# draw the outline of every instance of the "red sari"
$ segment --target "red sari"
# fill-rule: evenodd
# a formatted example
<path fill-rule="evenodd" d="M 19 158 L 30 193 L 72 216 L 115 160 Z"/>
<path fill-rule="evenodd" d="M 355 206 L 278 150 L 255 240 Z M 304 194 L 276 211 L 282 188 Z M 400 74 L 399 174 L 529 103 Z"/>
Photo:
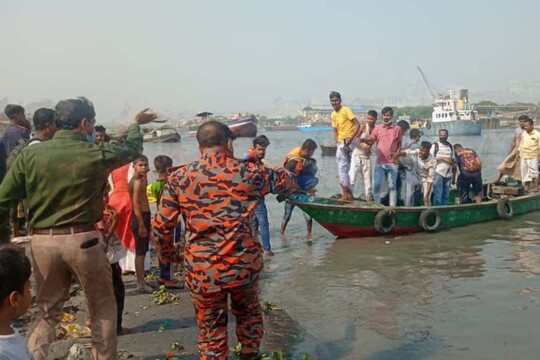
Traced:
<path fill-rule="evenodd" d="M 113 190 L 110 195 L 109 204 L 111 206 L 118 212 L 119 216 L 116 232 L 122 243 L 125 248 L 130 250 L 135 251 L 135 243 L 133 234 L 131 228 L 131 219 L 133 212 L 133 205 L 129 194 L 128 173 L 132 163 L 127 164 L 114 170 L 111 175 L 113 186 Z"/>

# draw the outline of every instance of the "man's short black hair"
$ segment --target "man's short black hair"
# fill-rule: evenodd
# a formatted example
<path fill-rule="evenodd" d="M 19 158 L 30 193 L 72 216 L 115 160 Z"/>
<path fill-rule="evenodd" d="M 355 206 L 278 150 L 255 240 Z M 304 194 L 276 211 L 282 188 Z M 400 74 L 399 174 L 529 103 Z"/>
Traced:
<path fill-rule="evenodd" d="M 393 117 L 394 112 L 392 107 L 387 106 L 385 107 L 381 110 L 381 114 L 390 113 Z"/>
<path fill-rule="evenodd" d="M 270 144 L 270 142 L 268 138 L 264 135 L 260 135 L 253 139 L 252 143 L 254 148 L 258 145 L 265 148 L 269 146 Z"/>
<path fill-rule="evenodd" d="M 91 101 L 84 97 L 77 97 L 79 98 L 59 101 L 55 108 L 56 112 L 55 117 L 57 126 L 61 129 L 70 130 L 77 128 L 82 120 L 85 119 L 89 120 L 95 118 L 96 113 L 95 112 L 94 107 Z"/>
<path fill-rule="evenodd" d="M 172 167 L 173 161 L 169 156 L 163 155 L 159 155 L 154 158 L 154 166 L 156 170 L 158 173 L 162 173 L 166 172 L 169 167 Z"/>
<path fill-rule="evenodd" d="M 106 128 L 102 125 L 96 125 L 94 128 L 95 132 L 107 133 L 106 132 Z"/>
<path fill-rule="evenodd" d="M 449 133 L 447 129 L 441 129 L 440 128 L 439 133 L 442 132 L 446 132 L 446 134 L 450 134 Z"/>
<path fill-rule="evenodd" d="M 31 267 L 30 262 L 23 249 L 13 245 L 5 245 L 0 248 L 0 308 L 7 297 L 13 292 L 23 293 L 25 284 L 31 275 Z"/>
<path fill-rule="evenodd" d="M 317 145 L 315 141 L 311 139 L 306 139 L 308 140 L 305 140 L 301 147 L 301 149 L 311 151 L 313 151 L 317 149 Z"/>
<path fill-rule="evenodd" d="M 517 119 L 520 121 L 529 121 L 527 120 L 531 118 L 527 115 L 522 115 Z"/>
<path fill-rule="evenodd" d="M 226 144 L 228 140 L 234 140 L 236 137 L 227 125 L 218 121 L 212 120 L 206 122 L 199 127 L 197 131 L 196 137 L 199 144 L 202 148 L 207 148 L 217 146 L 221 146 Z"/>
<path fill-rule="evenodd" d="M 4 112 L 6 116 L 10 119 L 12 119 L 18 114 L 23 113 L 26 111 L 25 110 L 22 106 L 13 104 L 8 104 L 5 108 Z"/>
<path fill-rule="evenodd" d="M 453 145 L 454 150 L 457 148 L 463 148 L 462 144 L 458 143 Z"/>
<path fill-rule="evenodd" d="M 424 148 L 431 149 L 432 144 L 428 141 L 422 141 L 420 145 L 420 147 Z"/>
<path fill-rule="evenodd" d="M 411 129 L 409 133 L 411 139 L 422 135 L 419 129 L 413 128 L 415 129 Z"/>
<path fill-rule="evenodd" d="M 133 163 L 140 162 L 144 162 L 148 163 L 149 161 L 147 156 L 143 154 L 139 154 L 133 161 Z"/>
<path fill-rule="evenodd" d="M 55 122 L 55 111 L 51 109 L 45 108 L 41 108 L 37 110 L 36 110 L 33 115 L 33 122 L 35 130 L 39 131 L 44 129 L 50 124 L 54 124 Z"/>
<path fill-rule="evenodd" d="M 341 100 L 341 95 L 340 93 L 336 91 L 332 91 L 329 96 L 330 99 L 335 98 L 339 98 L 337 99 Z"/>
<path fill-rule="evenodd" d="M 378 114 L 377 111 L 373 110 L 369 110 L 367 114 L 369 116 L 371 116 L 375 118 L 376 119 L 378 118 Z"/>

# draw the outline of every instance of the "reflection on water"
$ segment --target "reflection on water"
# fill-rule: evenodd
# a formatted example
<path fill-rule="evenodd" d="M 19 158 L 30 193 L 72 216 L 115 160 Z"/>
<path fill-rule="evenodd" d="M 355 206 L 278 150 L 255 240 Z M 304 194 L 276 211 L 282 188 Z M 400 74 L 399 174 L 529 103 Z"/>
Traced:
<path fill-rule="evenodd" d="M 312 359 L 536 359 L 540 350 L 536 334 L 540 321 L 540 224 L 537 213 L 523 216 L 508 222 L 499 221 L 442 231 L 434 234 L 419 234 L 395 238 L 335 239 L 324 229 L 315 224 L 312 239 L 305 239 L 305 221 L 296 208 L 285 237 L 279 236 L 278 231 L 284 206 L 270 197 L 267 201 L 271 225 L 272 245 L 277 256 L 266 260 L 261 280 L 261 298 L 279 306 L 283 310 L 265 316 L 267 334 L 263 343 L 263 350 L 276 350 L 280 348 L 292 353 L 308 352 Z M 511 131 L 498 130 L 484 133 L 484 137 L 451 139 L 452 143 L 460 142 L 479 151 L 485 167 L 484 179 L 497 177 L 495 167 L 508 151 Z M 292 133 L 268 133 L 271 143 L 267 156 L 274 163 L 280 163 L 285 153 L 309 136 L 320 142 L 331 139 L 331 133 L 302 134 Z M 196 146 L 191 138 L 181 144 L 147 144 L 146 149 L 151 158 L 159 153 L 169 153 L 177 162 L 188 162 L 197 157 Z M 320 195 L 332 195 L 338 191 L 335 161 L 331 158 L 319 158 Z M 234 143 L 237 155 L 249 146 L 250 139 L 239 139 Z"/>
<path fill-rule="evenodd" d="M 539 243 L 540 223 L 534 222 L 535 213 L 511 222 L 495 221 L 490 226 L 476 225 L 433 234 L 423 234 L 399 238 L 333 239 L 329 236 L 321 237 L 309 244 L 303 239 L 290 236 L 287 241 L 287 249 L 268 261 L 263 278 L 262 297 L 281 306 L 290 318 L 295 319 L 309 337 L 287 348 L 291 352 L 307 351 L 314 359 L 460 359 L 465 358 L 478 359 L 535 358 L 540 347 L 535 340 L 535 332 L 539 319 L 540 287 L 535 280 L 540 268 Z"/>

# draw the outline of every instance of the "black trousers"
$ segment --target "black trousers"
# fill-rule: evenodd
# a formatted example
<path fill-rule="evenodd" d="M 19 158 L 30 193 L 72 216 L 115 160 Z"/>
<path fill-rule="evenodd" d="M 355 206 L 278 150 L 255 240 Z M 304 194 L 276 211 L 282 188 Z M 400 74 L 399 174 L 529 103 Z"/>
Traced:
<path fill-rule="evenodd" d="M 118 262 L 111 264 L 113 285 L 113 289 L 116 301 L 117 307 L 117 331 L 121 330 L 122 326 L 122 317 L 124 309 L 125 299 L 125 287 L 122 278 L 122 270 Z"/>

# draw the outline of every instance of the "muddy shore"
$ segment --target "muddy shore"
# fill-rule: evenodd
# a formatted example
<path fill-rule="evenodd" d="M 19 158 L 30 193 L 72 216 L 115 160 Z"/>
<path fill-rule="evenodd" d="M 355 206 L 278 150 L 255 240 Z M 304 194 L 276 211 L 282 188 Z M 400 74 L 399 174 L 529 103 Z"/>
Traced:
<path fill-rule="evenodd" d="M 134 275 L 125 275 L 123 279 L 126 287 L 126 298 L 123 322 L 123 326 L 130 329 L 130 334 L 118 336 L 118 359 L 164 359 L 173 356 L 179 359 L 198 359 L 197 342 L 198 330 L 190 296 L 186 290 L 167 290 L 172 294 L 177 295 L 179 300 L 174 303 L 159 305 L 153 302 L 154 296 L 146 294 L 140 294 L 135 291 L 136 284 Z M 282 308 L 265 313 L 265 337 L 260 351 L 270 353 L 279 349 L 286 348 L 291 341 L 296 342 L 295 338 L 304 336 L 298 328 L 298 324 L 290 327 L 290 319 Z M 48 358 L 52 360 L 69 359 L 87 359 L 88 350 L 82 355 L 70 355 L 74 344 L 89 344 L 89 338 L 81 338 L 75 339 L 68 333 L 63 338 L 55 340 L 51 347 Z M 74 284 L 71 291 L 73 295 L 64 305 L 64 311 L 74 316 L 73 320 L 64 324 L 70 323 L 85 325 L 87 317 L 87 310 L 83 292 Z M 28 312 L 14 323 L 24 337 L 28 338 L 40 317 L 40 312 L 36 306 L 32 305 Z M 229 345 L 232 349 L 237 342 L 234 331 L 235 322 L 234 317 L 229 312 Z"/>

